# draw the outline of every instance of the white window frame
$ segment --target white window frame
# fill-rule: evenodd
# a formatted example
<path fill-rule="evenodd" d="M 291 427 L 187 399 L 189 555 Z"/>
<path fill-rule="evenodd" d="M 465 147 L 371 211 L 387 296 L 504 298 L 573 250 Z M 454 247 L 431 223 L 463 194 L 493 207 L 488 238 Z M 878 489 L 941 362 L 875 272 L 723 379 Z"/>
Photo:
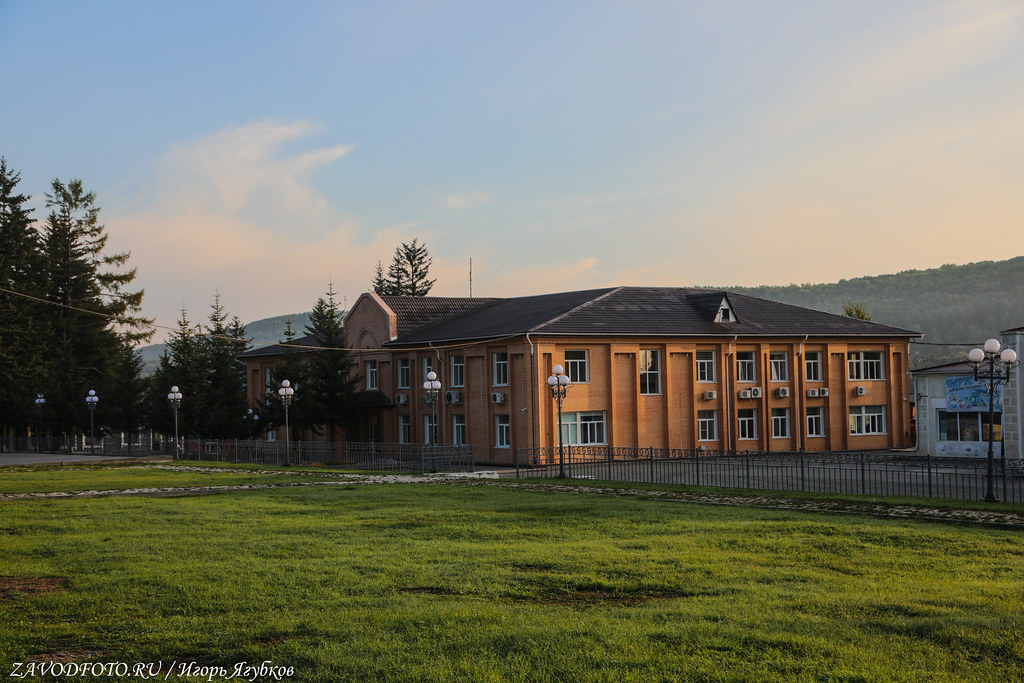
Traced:
<path fill-rule="evenodd" d="M 695 352 L 696 372 L 697 382 L 704 383 L 712 383 L 716 382 L 716 373 L 715 352 L 711 350 L 699 350 Z"/>
<path fill-rule="evenodd" d="M 465 387 L 465 364 L 463 354 L 451 355 L 450 364 L 451 368 L 450 373 L 450 387 Z"/>
<path fill-rule="evenodd" d="M 718 410 L 698 410 L 697 417 L 698 437 L 698 441 L 718 441 Z"/>
<path fill-rule="evenodd" d="M 501 448 L 505 449 L 511 447 L 510 420 L 510 415 L 506 414 L 498 414 L 494 416 L 495 432 L 495 448 Z"/>
<path fill-rule="evenodd" d="M 821 352 L 817 351 L 809 351 L 805 353 L 805 381 L 810 382 L 823 382 L 821 368 Z"/>
<path fill-rule="evenodd" d="M 641 395 L 658 395 L 662 393 L 660 377 L 661 373 L 660 365 L 660 351 L 657 349 L 641 349 L 638 354 L 639 372 L 639 391 Z"/>
<path fill-rule="evenodd" d="M 737 440 L 755 440 L 758 438 L 757 421 L 757 409 L 739 409 L 737 413 Z"/>
<path fill-rule="evenodd" d="M 494 352 L 492 355 L 492 374 L 493 386 L 508 386 L 509 382 L 509 360 L 507 352 Z"/>
<path fill-rule="evenodd" d="M 602 411 L 581 411 L 579 412 L 562 412 L 561 436 L 563 444 L 572 445 L 607 445 L 607 428 L 606 413 Z"/>
<path fill-rule="evenodd" d="M 864 406 L 850 406 L 849 411 L 849 427 L 851 436 L 870 435 L 882 435 L 887 434 L 886 419 L 886 407 L 882 405 L 866 405 Z"/>
<path fill-rule="evenodd" d="M 398 389 L 409 389 L 411 380 L 411 369 L 410 360 L 407 358 L 397 359 L 397 378 L 396 380 Z"/>
<path fill-rule="evenodd" d="M 433 357 L 429 356 L 425 356 L 422 361 L 423 370 L 422 375 L 422 381 L 424 382 L 428 381 L 427 376 L 433 369 Z"/>
<path fill-rule="evenodd" d="M 466 418 L 465 414 L 452 414 L 452 441 L 453 445 L 466 445 Z"/>
<path fill-rule="evenodd" d="M 736 355 L 736 362 L 737 382 L 754 383 L 757 381 L 757 372 L 756 353 L 753 351 L 739 351 Z"/>
<path fill-rule="evenodd" d="M 411 417 L 406 414 L 398 414 L 398 442 L 401 444 L 407 444 L 411 443 Z"/>
<path fill-rule="evenodd" d="M 859 381 L 879 381 L 885 379 L 885 369 L 882 351 L 854 351 L 847 354 L 848 364 L 848 379 Z"/>
<path fill-rule="evenodd" d="M 585 349 L 571 349 L 564 352 L 564 356 L 565 372 L 572 384 L 580 384 L 589 383 L 589 351 Z M 570 359 L 570 354 L 578 355 L 582 353 L 582 358 L 576 357 Z"/>
<path fill-rule="evenodd" d="M 772 438 L 790 438 L 790 411 L 787 406 L 782 408 L 771 408 Z"/>
<path fill-rule="evenodd" d="M 788 367 L 788 353 L 784 351 L 773 351 L 769 353 L 770 379 L 773 382 L 789 382 Z"/>
<path fill-rule="evenodd" d="M 810 438 L 825 437 L 823 416 L 824 412 L 823 407 L 807 407 L 806 412 L 806 435 Z"/>
<path fill-rule="evenodd" d="M 367 360 L 365 363 L 365 376 L 366 390 L 374 390 L 378 389 L 378 364 L 376 360 Z"/>

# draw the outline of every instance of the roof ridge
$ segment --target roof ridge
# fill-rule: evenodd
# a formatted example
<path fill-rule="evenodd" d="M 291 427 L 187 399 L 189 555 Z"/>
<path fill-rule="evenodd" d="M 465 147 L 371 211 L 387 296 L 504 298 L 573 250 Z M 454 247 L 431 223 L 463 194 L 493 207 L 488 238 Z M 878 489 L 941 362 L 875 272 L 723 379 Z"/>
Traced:
<path fill-rule="evenodd" d="M 579 310 L 591 305 L 624 289 L 624 286 L 619 286 L 610 289 L 602 294 L 558 315 L 558 316 L 532 327 L 526 332 L 534 332 L 546 326 L 554 323 L 566 317 Z"/>

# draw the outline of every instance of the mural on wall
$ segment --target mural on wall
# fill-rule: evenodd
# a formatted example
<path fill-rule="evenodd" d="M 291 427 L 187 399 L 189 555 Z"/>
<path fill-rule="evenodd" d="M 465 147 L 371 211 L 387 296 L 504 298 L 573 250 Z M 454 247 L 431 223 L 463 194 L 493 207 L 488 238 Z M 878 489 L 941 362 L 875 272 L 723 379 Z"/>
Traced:
<path fill-rule="evenodd" d="M 989 386 L 982 382 L 977 381 L 971 376 L 946 377 L 946 390 L 947 412 L 987 412 L 989 408 Z M 995 400 L 994 407 L 996 412 L 1002 412 L 1002 385 L 998 383 L 995 387 Z"/>

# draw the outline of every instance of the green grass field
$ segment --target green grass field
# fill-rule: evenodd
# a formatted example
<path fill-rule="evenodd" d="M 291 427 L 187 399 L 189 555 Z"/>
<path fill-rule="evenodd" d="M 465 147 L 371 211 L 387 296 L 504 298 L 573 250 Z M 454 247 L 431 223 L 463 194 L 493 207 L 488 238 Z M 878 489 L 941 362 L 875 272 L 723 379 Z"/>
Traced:
<path fill-rule="evenodd" d="M 1003 681 L 1024 679 L 1024 537 L 1017 531 L 827 514 L 685 504 L 637 498 L 479 486 L 396 484 L 261 490 L 172 498 L 112 498 L 0 501 L 0 674 L 7 678 L 17 662 L 184 662 L 227 667 L 266 660 L 295 669 L 291 680 L 926 680 Z M 45 472 L 0 472 L 0 489 L 12 490 L 45 483 Z M 82 470 L 77 488 L 100 489 L 109 472 Z M 182 486 L 170 471 L 144 470 L 151 486 Z M 255 476 L 238 473 L 199 474 L 205 484 Z"/>

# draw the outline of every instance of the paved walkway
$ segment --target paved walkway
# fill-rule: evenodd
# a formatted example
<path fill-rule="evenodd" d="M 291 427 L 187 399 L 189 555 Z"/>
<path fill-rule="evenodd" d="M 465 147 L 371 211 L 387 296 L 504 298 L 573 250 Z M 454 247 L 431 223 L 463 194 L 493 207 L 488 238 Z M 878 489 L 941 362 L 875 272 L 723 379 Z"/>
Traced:
<path fill-rule="evenodd" d="M 323 481 L 305 482 L 278 482 L 262 484 L 197 486 L 0 494 L 0 500 L 59 499 L 129 496 L 156 497 L 198 495 L 236 491 L 299 487 L 332 487 L 356 485 L 429 483 L 471 486 L 488 486 L 557 493 L 569 493 L 655 499 L 681 503 L 759 507 L 770 509 L 864 515 L 879 517 L 973 524 L 1024 530 L 1024 511 L 1014 512 L 937 508 L 924 505 L 914 505 L 805 499 L 771 496 L 742 496 L 721 492 L 688 492 L 606 487 L 501 479 L 497 471 L 466 473 L 402 474 L 357 474 L 316 471 L 305 468 L 290 470 L 242 470 L 231 468 L 153 464 L 140 467 L 176 471 L 213 472 L 253 475 L 319 477 Z M 128 469 L 112 466 L 108 469 Z"/>
<path fill-rule="evenodd" d="M 151 457 L 131 456 L 93 455 L 78 453 L 71 454 L 65 453 L 47 453 L 7 452 L 0 454 L 0 466 L 19 465 L 32 465 L 74 463 L 99 463 L 146 460 Z"/>

